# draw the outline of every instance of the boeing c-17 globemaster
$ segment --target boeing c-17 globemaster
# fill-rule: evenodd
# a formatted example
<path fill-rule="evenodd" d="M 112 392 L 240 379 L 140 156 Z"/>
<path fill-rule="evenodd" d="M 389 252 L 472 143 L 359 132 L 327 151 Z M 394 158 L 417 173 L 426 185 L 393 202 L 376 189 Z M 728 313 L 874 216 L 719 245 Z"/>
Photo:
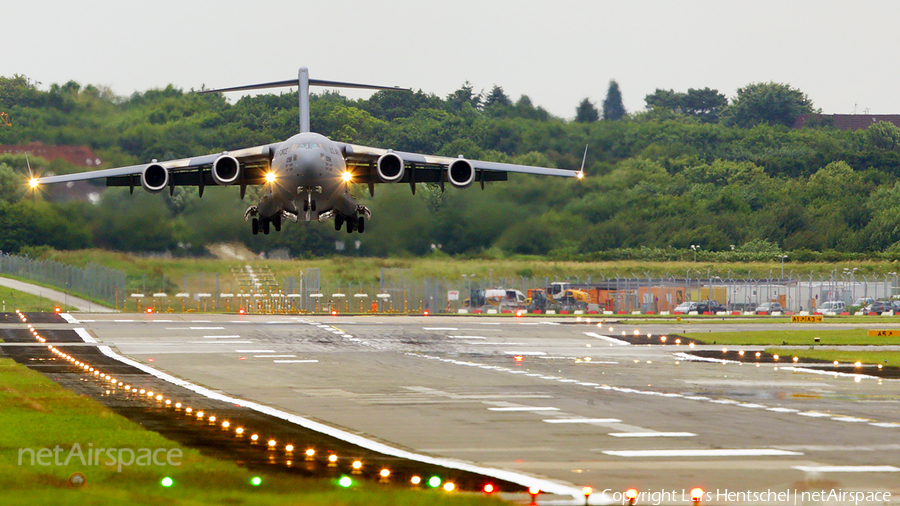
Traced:
<path fill-rule="evenodd" d="M 358 203 L 350 193 L 351 184 L 366 184 L 374 197 L 374 185 L 380 183 L 409 183 L 414 194 L 416 183 L 438 183 L 443 191 L 446 182 L 457 188 L 465 188 L 477 183 L 484 187 L 485 182 L 506 180 L 508 172 L 583 178 L 584 161 L 579 171 L 491 162 L 405 152 L 332 141 L 324 136 L 310 131 L 309 110 L 309 85 L 317 86 L 409 91 L 401 88 L 310 79 L 308 68 L 299 68 L 298 79 L 212 90 L 204 90 L 199 93 L 211 93 L 298 86 L 299 104 L 299 133 L 282 142 L 197 157 L 164 161 L 71 174 L 31 178 L 30 186 L 105 178 L 107 186 L 143 187 L 148 192 L 174 191 L 174 186 L 197 186 L 201 197 L 206 186 L 239 185 L 242 200 L 249 185 L 264 185 L 259 202 L 245 210 L 245 220 L 251 220 L 253 233 L 269 233 L 271 228 L 280 231 L 284 219 L 309 221 L 333 219 L 336 231 L 346 226 L 347 232 L 364 232 L 366 221 L 372 215 L 367 207 Z"/>

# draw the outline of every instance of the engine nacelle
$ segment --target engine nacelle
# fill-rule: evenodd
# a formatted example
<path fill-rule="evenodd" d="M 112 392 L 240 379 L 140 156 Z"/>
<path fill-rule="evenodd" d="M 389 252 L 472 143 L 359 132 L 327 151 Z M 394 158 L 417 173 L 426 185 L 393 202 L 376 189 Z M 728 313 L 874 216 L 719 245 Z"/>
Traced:
<path fill-rule="evenodd" d="M 234 184 L 239 180 L 241 173 L 241 165 L 235 157 L 228 155 L 222 155 L 213 162 L 211 170 L 212 178 L 217 185 L 229 185 Z"/>
<path fill-rule="evenodd" d="M 170 179 L 169 171 L 163 166 L 157 163 L 152 163 L 143 169 L 141 176 L 141 184 L 144 189 L 151 193 L 157 193 L 162 191 L 168 186 Z"/>
<path fill-rule="evenodd" d="M 451 185 L 457 188 L 465 188 L 471 185 L 475 179 L 476 172 L 472 164 L 467 160 L 461 158 L 451 162 L 447 169 L 447 179 Z"/>
<path fill-rule="evenodd" d="M 376 163 L 376 170 L 379 180 L 384 183 L 394 183 L 398 182 L 403 178 L 405 171 L 405 162 L 398 154 L 388 152 L 379 157 Z"/>

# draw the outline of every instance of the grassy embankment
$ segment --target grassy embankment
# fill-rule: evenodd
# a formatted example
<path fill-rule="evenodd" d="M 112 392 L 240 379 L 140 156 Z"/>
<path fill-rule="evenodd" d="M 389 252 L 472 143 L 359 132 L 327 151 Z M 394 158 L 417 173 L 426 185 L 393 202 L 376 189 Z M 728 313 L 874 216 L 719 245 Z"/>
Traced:
<path fill-rule="evenodd" d="M 12 312 L 17 309 L 23 312 L 53 312 L 56 306 L 68 311 L 76 309 L 59 303 L 46 298 L 33 295 L 2 286 L 0 286 L 0 308 L 5 312 Z"/>
<path fill-rule="evenodd" d="M 314 480 L 279 474 L 253 473 L 230 462 L 211 459 L 144 429 L 88 399 L 64 389 L 43 376 L 7 359 L 0 359 L 0 487 L 5 505 L 126 505 L 167 504 L 171 506 L 205 504 L 278 505 L 284 504 L 324 505 L 453 505 L 504 504 L 499 500 L 475 494 L 451 494 L 431 491 L 422 492 L 369 483 L 359 483 L 346 490 L 327 480 Z M 23 465 L 19 465 L 19 449 L 62 448 L 61 462 L 76 442 L 87 455 L 87 448 L 182 449 L 181 466 L 125 466 L 120 473 L 115 466 L 102 465 L 107 460 L 105 453 L 100 460 L 100 465 L 84 466 L 76 456 L 68 465 L 32 466 L 28 453 L 24 454 Z M 86 485 L 78 489 L 68 485 L 68 479 L 75 471 L 86 475 Z M 161 486 L 161 478 L 172 477 L 175 484 L 169 488 Z M 252 476 L 260 476 L 263 482 L 258 488 L 249 484 Z"/>
<path fill-rule="evenodd" d="M 848 351 L 833 349 L 813 349 L 814 346 L 900 346 L 900 337 L 869 337 L 866 329 L 843 329 L 839 330 L 795 330 L 773 331 L 692 333 L 688 334 L 710 344 L 733 346 L 767 346 L 766 352 L 774 354 L 848 363 L 860 362 L 866 364 L 877 364 L 900 367 L 900 351 L 880 350 Z M 792 346 L 810 346 L 810 349 L 788 349 L 776 347 L 785 345 Z M 820 338 L 818 344 L 814 341 L 816 337 Z"/>

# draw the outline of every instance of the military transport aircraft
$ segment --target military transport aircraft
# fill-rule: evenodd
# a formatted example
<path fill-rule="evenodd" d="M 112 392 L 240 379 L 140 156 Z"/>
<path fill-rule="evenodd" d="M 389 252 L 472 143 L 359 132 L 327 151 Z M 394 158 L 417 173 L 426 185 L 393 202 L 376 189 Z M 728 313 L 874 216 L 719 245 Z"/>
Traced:
<path fill-rule="evenodd" d="M 253 233 L 269 233 L 271 227 L 280 232 L 283 219 L 311 221 L 333 219 L 336 231 L 345 225 L 348 233 L 363 232 L 372 213 L 351 196 L 351 183 L 366 184 L 372 196 L 376 183 L 408 183 L 415 194 L 415 183 L 438 183 L 443 191 L 445 182 L 459 189 L 477 183 L 484 187 L 485 182 L 506 180 L 508 172 L 583 178 L 584 161 L 580 171 L 518 165 L 412 153 L 332 141 L 324 136 L 310 131 L 309 112 L 309 85 L 319 86 L 410 91 L 400 88 L 309 79 L 308 68 L 299 68 L 298 79 L 237 87 L 200 91 L 210 93 L 299 86 L 299 133 L 282 142 L 191 158 L 162 161 L 154 159 L 150 163 L 71 174 L 36 178 L 32 175 L 29 185 L 36 189 L 39 185 L 104 178 L 107 186 L 126 186 L 133 192 L 136 185 L 153 194 L 168 189 L 172 194 L 175 186 L 197 186 L 201 197 L 206 186 L 219 185 L 239 185 L 242 200 L 248 185 L 265 185 L 260 200 L 245 211 L 245 220 L 251 220 Z"/>

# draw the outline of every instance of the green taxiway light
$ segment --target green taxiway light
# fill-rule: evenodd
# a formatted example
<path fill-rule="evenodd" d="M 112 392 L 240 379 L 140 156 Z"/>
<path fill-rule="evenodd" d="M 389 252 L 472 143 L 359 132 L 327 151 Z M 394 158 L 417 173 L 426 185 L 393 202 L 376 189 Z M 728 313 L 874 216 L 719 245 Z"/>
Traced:
<path fill-rule="evenodd" d="M 345 488 L 350 487 L 352 484 L 352 480 L 350 477 L 344 476 L 342 477 L 341 477 L 339 481 L 339 485 Z"/>
<path fill-rule="evenodd" d="M 440 486 L 442 481 L 439 477 L 435 476 L 432 476 L 428 481 L 428 485 L 433 488 L 436 488 Z"/>
<path fill-rule="evenodd" d="M 253 477 L 250 482 L 253 486 L 258 486 L 260 485 L 262 481 L 260 477 Z"/>
<path fill-rule="evenodd" d="M 174 483 L 173 479 L 169 477 L 166 477 L 161 480 L 161 485 L 164 487 L 171 487 Z"/>

